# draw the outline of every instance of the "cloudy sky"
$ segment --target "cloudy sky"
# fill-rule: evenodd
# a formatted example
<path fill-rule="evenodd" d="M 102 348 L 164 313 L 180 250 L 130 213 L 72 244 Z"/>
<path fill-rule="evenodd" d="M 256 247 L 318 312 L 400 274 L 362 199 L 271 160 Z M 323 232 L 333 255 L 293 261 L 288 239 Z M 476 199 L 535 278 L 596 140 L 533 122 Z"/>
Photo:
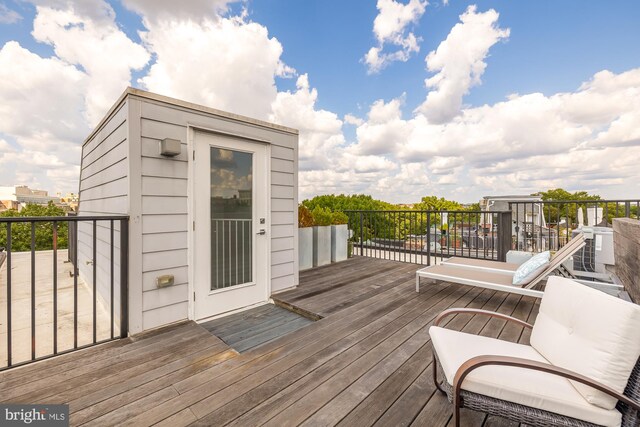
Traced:
<path fill-rule="evenodd" d="M 1 0 L 0 5 L 0 185 L 25 184 L 55 192 L 77 191 L 81 142 L 128 85 L 300 129 L 300 198 L 327 193 L 367 193 L 392 202 L 413 202 L 426 194 L 467 202 L 477 201 L 482 195 L 525 193 L 557 187 L 598 193 L 608 198 L 640 198 L 640 3 L 633 0 L 616 2 L 529 0 L 510 1 L 414 0 L 244 0 Z"/>

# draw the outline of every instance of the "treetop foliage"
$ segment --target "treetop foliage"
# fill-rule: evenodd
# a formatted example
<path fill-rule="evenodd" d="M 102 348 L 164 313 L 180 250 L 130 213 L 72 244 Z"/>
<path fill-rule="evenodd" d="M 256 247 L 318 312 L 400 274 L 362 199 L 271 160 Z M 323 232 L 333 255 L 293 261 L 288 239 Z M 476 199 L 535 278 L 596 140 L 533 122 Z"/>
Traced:
<path fill-rule="evenodd" d="M 65 216 L 65 211 L 51 202 L 50 201 L 48 205 L 27 204 L 21 211 L 11 209 L 0 213 L 0 219 L 6 217 L 48 217 Z M 12 234 L 11 250 L 16 252 L 23 251 L 29 251 L 31 248 L 31 224 L 27 222 L 22 223 L 15 223 L 11 224 Z M 53 248 L 53 224 L 50 222 L 37 222 L 35 225 L 35 250 L 49 250 Z M 64 221 L 57 222 L 57 249 L 63 249 L 68 247 L 68 224 Z M 7 247 L 7 229 L 5 223 L 0 229 L 0 247 Z"/>
<path fill-rule="evenodd" d="M 601 200 L 601 197 L 598 195 L 591 195 L 584 191 L 577 191 L 572 193 L 561 188 L 556 189 L 551 189 L 547 191 L 538 192 L 531 195 L 541 197 L 543 201 L 565 201 L 569 200 L 573 201 L 584 200 Z"/>

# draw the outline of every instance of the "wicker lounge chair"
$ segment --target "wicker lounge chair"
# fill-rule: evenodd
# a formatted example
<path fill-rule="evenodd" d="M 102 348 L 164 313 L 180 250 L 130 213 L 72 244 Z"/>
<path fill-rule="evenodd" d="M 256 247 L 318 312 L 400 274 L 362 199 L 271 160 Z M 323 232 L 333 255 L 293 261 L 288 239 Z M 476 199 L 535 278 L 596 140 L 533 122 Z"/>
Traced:
<path fill-rule="evenodd" d="M 605 294 L 565 278 L 550 277 L 535 324 L 531 325 L 507 315 L 476 309 L 450 309 L 438 315 L 429 331 L 434 349 L 433 375 L 436 387 L 447 396 L 454 406 L 454 425 L 460 426 L 460 408 L 468 408 L 533 426 L 612 426 L 637 427 L 640 423 L 640 306 Z M 530 345 L 518 344 L 446 329 L 439 326 L 446 317 L 461 313 L 467 313 L 491 316 L 531 329 Z M 444 378 L 441 383 L 438 378 L 441 374 Z"/>
<path fill-rule="evenodd" d="M 584 235 L 580 234 L 552 256 L 548 266 L 525 285 L 521 286 L 513 285 L 513 278 L 515 270 L 512 270 L 511 264 L 490 261 L 483 263 L 465 261 L 467 265 L 453 264 L 449 262 L 424 268 L 416 272 L 416 292 L 419 292 L 420 279 L 425 278 L 485 288 L 541 298 L 544 292 L 533 289 L 538 283 L 545 279 L 556 270 L 568 259 L 585 245 Z M 486 265 L 483 267 L 479 264 Z"/>
<path fill-rule="evenodd" d="M 477 269 L 492 272 L 499 272 L 514 273 L 518 268 L 520 264 L 516 264 L 490 260 L 470 258 L 452 257 L 443 261 L 443 264 L 464 268 Z M 574 253 L 585 245 L 585 238 L 584 233 L 580 233 L 575 236 L 565 245 L 552 255 L 552 258 L 561 258 L 566 259 L 567 255 L 571 257 Z"/>

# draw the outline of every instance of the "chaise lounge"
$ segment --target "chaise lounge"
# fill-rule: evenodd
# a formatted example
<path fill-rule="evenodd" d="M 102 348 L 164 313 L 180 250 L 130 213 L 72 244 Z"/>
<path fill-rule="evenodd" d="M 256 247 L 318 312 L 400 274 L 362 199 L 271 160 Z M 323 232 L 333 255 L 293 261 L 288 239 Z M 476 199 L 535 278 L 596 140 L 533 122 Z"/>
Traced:
<path fill-rule="evenodd" d="M 536 285 L 562 266 L 562 264 L 585 245 L 585 239 L 584 234 L 580 233 L 573 238 L 563 247 L 551 256 L 544 268 L 532 272 L 528 280 L 518 284 L 514 284 L 514 277 L 522 266 L 497 261 L 459 258 L 455 257 L 448 260 L 439 265 L 435 265 L 424 268 L 416 272 L 416 292 L 419 292 L 420 279 L 425 278 L 479 287 L 541 298 L 544 292 L 533 289 Z"/>

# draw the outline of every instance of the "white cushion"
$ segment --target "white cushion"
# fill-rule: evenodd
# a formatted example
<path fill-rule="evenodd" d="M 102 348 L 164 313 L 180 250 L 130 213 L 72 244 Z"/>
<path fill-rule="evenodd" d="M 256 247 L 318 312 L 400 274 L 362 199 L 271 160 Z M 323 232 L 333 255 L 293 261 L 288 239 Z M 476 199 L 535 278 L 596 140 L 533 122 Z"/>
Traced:
<path fill-rule="evenodd" d="M 614 409 L 608 410 L 588 403 L 569 381 L 561 377 L 546 373 L 514 367 L 494 366 L 483 366 L 471 372 L 465 379 L 462 385 L 462 389 L 496 398 L 606 426 L 619 426 L 621 422 L 621 413 Z M 457 370 L 466 361 L 473 357 L 483 355 L 493 355 L 517 357 L 548 363 L 536 350 L 529 346 L 460 332 L 432 326 L 429 331 L 433 345 L 446 377 L 446 381 L 452 385 Z"/>
<path fill-rule="evenodd" d="M 548 280 L 530 341 L 532 346 L 553 364 L 579 373 L 611 387 L 619 392 L 623 392 L 629 379 L 630 374 L 640 355 L 640 306 L 623 300 L 565 278 L 552 276 Z M 607 409 L 613 409 L 617 403 L 616 399 L 585 385 L 573 382 L 574 386 L 589 402 Z"/>
<path fill-rule="evenodd" d="M 550 251 L 546 251 L 537 254 L 519 266 L 515 272 L 512 281 L 513 285 L 522 286 L 527 285 L 545 269 L 547 268 L 550 262 Z"/>

